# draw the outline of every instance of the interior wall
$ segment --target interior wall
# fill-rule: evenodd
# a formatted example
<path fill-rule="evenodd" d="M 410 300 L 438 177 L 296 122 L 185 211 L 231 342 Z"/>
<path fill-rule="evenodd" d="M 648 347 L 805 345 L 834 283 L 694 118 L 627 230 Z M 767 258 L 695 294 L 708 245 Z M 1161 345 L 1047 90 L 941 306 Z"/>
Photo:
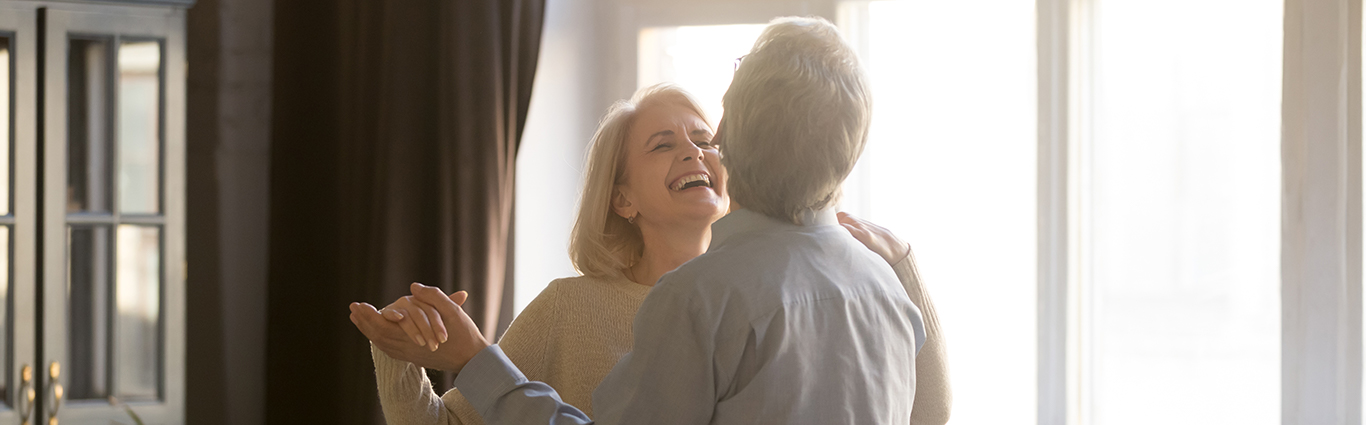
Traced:
<path fill-rule="evenodd" d="M 201 0 L 188 12 L 188 160 L 187 175 L 188 183 L 187 380 L 186 422 L 196 424 L 264 424 L 266 305 L 266 264 L 271 96 L 273 0 Z"/>
<path fill-rule="evenodd" d="M 603 19 L 598 0 L 547 0 L 544 32 L 527 120 L 517 159 L 515 297 L 517 313 L 553 279 L 577 275 L 568 258 L 569 235 L 576 214 L 587 148 L 598 121 L 612 100 L 602 94 L 604 63 L 599 59 L 603 56 L 600 29 Z"/>

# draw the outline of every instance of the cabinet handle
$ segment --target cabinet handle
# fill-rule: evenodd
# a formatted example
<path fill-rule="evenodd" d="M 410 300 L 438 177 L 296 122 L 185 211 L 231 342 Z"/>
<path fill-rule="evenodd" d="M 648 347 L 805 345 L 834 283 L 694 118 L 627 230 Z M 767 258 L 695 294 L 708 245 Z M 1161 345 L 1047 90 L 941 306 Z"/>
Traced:
<path fill-rule="evenodd" d="M 21 413 L 21 421 L 23 425 L 29 425 L 34 408 L 34 403 L 36 396 L 36 391 L 33 385 L 32 367 L 26 364 L 21 367 L 21 385 L 18 392 L 19 400 L 18 406 Z"/>
<path fill-rule="evenodd" d="M 51 408 L 49 411 L 49 418 L 48 425 L 58 425 L 58 414 L 62 405 L 64 394 L 64 390 L 62 386 L 58 381 L 60 375 L 61 369 L 60 363 L 53 361 L 49 368 L 49 383 L 52 395 L 51 399 Z"/>

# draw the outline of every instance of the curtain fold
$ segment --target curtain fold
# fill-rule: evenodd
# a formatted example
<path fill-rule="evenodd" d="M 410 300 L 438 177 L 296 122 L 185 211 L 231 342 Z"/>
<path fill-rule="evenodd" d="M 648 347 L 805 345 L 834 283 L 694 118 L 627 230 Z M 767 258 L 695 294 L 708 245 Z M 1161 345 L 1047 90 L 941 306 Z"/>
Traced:
<path fill-rule="evenodd" d="M 517 148 L 526 117 L 544 18 L 544 0 L 292 0 L 276 2 L 272 151 L 267 414 L 270 423 L 380 423 L 368 343 L 347 319 L 347 302 L 364 300 L 381 306 L 408 292 L 408 284 L 416 281 L 450 290 L 471 290 L 466 309 L 491 338 L 511 321 L 505 298 L 511 297 L 513 191 Z M 450 376 L 435 381 L 439 388 L 449 384 Z"/>

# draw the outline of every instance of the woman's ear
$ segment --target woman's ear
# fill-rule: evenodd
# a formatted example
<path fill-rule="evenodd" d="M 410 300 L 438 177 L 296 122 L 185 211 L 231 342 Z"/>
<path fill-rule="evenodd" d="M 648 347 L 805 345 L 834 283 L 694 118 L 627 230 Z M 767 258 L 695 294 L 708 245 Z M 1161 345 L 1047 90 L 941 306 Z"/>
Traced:
<path fill-rule="evenodd" d="M 612 206 L 614 212 L 623 218 L 631 220 L 638 214 L 638 210 L 628 198 L 626 194 L 618 187 L 613 189 Z"/>

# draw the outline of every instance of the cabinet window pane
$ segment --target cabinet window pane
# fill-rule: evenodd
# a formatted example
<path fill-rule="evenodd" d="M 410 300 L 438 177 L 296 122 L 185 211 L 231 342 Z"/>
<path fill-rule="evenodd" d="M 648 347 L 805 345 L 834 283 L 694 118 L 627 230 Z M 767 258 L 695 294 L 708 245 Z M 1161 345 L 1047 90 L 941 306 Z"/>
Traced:
<path fill-rule="evenodd" d="M 115 351 L 115 381 L 119 398 L 129 400 L 158 399 L 160 346 L 161 252 L 160 228 L 147 226 L 119 225 L 117 237 L 117 257 Z"/>
<path fill-rule="evenodd" d="M 1037 416 L 1037 286 L 1036 91 L 1034 1 L 978 0 L 974 1 L 878 1 L 867 3 L 866 20 L 844 19 L 867 28 L 843 28 L 846 34 L 867 34 L 864 62 L 870 78 L 874 108 L 869 140 L 858 166 L 845 185 L 843 208 L 889 228 L 913 246 L 921 273 L 938 311 L 951 370 L 955 424 L 1033 424 Z"/>
<path fill-rule="evenodd" d="M 68 59 L 68 87 L 67 210 L 74 212 L 109 212 L 112 194 L 111 177 L 112 152 L 110 147 L 109 96 L 110 44 L 108 40 L 96 39 L 72 39 L 69 44 Z"/>
<path fill-rule="evenodd" d="M 1089 163 L 1082 209 L 1087 211 L 1084 282 L 1090 319 L 1084 326 L 1084 396 L 1093 424 L 1275 424 L 1280 422 L 1280 319 L 1279 287 L 1281 54 L 1283 1 L 1273 0 L 1098 0 L 1095 20 L 1093 133 L 1083 154 Z"/>
<path fill-rule="evenodd" d="M 160 87 L 161 47 L 159 42 L 125 42 L 120 45 L 118 56 L 118 143 L 119 207 L 121 213 L 155 213 L 159 211 L 160 185 L 161 92 Z"/>
<path fill-rule="evenodd" d="M 13 135 L 11 127 L 11 106 L 13 102 L 13 82 L 11 72 L 13 65 L 10 43 L 11 38 L 0 35 L 0 216 L 10 215 L 11 187 L 11 161 L 10 157 L 13 147 Z"/>
<path fill-rule="evenodd" d="M 69 258 L 68 269 L 68 338 L 70 399 L 105 399 L 108 395 L 108 368 L 109 324 L 108 320 L 109 290 L 112 272 L 112 236 L 110 226 L 71 226 L 68 235 Z"/>

